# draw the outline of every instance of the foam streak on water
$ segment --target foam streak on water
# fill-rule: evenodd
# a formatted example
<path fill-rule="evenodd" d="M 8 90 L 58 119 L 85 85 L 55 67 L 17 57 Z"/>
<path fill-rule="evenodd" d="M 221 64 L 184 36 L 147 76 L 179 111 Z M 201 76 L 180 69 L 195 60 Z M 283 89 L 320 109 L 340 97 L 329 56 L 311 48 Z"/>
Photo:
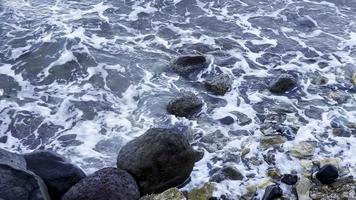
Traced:
<path fill-rule="evenodd" d="M 356 117 L 355 88 L 350 77 L 356 72 L 356 1 L 350 0 L 143 0 L 93 0 L 89 1 L 61 0 L 0 0 L 0 147 L 19 152 L 28 152 L 37 149 L 52 149 L 66 156 L 90 173 L 102 167 L 115 165 L 117 152 L 123 144 L 154 126 L 169 127 L 178 125 L 191 127 L 195 134 L 192 141 L 197 146 L 201 146 L 199 140 L 204 135 L 220 130 L 229 140 L 222 148 L 212 153 L 206 152 L 204 159 L 197 164 L 192 175 L 192 180 L 186 187 L 198 186 L 209 179 L 209 172 L 212 168 L 222 166 L 228 154 L 235 158 L 231 163 L 249 177 L 242 181 L 228 181 L 219 185 L 221 192 L 228 192 L 234 196 L 241 195 L 249 184 L 260 184 L 266 177 L 265 171 L 268 166 L 262 157 L 269 151 L 260 148 L 261 128 L 265 118 L 274 114 L 287 117 L 282 122 L 284 126 L 297 127 L 295 138 L 275 149 L 276 165 L 283 173 L 290 173 L 292 169 L 303 174 L 302 161 L 289 155 L 289 149 L 303 141 L 317 142 L 313 160 L 328 157 L 340 157 L 342 166 L 348 168 L 351 175 L 356 175 L 356 146 Z M 203 98 L 205 105 L 200 116 L 191 120 L 176 118 L 167 114 L 164 106 L 182 89 L 191 90 Z M 183 79 L 167 70 L 172 59 L 181 54 L 204 54 L 209 58 L 210 66 L 199 74 L 196 80 Z M 283 96 L 271 95 L 266 89 L 266 84 L 283 71 L 292 71 L 299 79 L 299 87 L 289 95 Z M 233 79 L 233 89 L 223 97 L 212 96 L 203 89 L 201 82 L 221 72 L 229 74 Z M 218 123 L 219 119 L 237 111 L 243 113 L 252 120 L 250 124 L 225 126 Z M 350 137 L 337 137 L 332 134 L 334 121 L 352 133 Z M 260 165 L 250 166 L 240 159 L 242 150 L 247 148 L 251 149 L 245 158 L 263 161 Z M 317 85 L 314 80 L 321 76 L 327 77 L 327 85 Z M 317 111 L 308 111 L 316 106 Z"/>

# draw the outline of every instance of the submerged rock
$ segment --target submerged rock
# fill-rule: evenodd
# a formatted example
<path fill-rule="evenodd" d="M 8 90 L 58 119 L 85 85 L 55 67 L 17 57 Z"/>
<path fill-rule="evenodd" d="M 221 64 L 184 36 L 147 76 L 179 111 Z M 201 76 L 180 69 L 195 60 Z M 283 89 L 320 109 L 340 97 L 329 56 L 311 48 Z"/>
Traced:
<path fill-rule="evenodd" d="M 324 166 L 316 173 L 316 178 L 323 184 L 330 184 L 336 181 L 336 180 L 339 176 L 338 169 L 334 166 L 329 164 Z"/>
<path fill-rule="evenodd" d="M 173 63 L 173 67 L 172 65 L 173 71 L 182 76 L 187 76 L 192 73 L 203 69 L 207 67 L 207 61 L 205 57 L 200 55 L 187 55 L 189 56 L 184 56 L 177 58 Z"/>
<path fill-rule="evenodd" d="M 144 134 L 129 142 L 120 150 L 117 162 L 118 168 L 126 170 L 134 177 L 138 184 L 142 194 L 149 194 L 162 192 L 169 188 L 178 186 L 188 179 L 193 168 L 195 162 L 201 158 L 200 152 L 193 150 L 184 134 L 173 129 L 155 128 L 150 129 Z"/>
<path fill-rule="evenodd" d="M 0 164 L 0 199 L 9 200 L 50 200 L 47 190 L 46 186 L 43 182 L 41 178 L 29 171 L 19 168 L 15 166 L 11 166 L 6 164 Z"/>
<path fill-rule="evenodd" d="M 187 92 L 173 99 L 168 103 L 167 108 L 168 113 L 172 114 L 179 117 L 190 117 L 200 111 L 203 105 L 203 102 L 193 93 L 191 92 Z"/>
<path fill-rule="evenodd" d="M 235 111 L 231 112 L 233 114 L 237 117 L 238 125 L 243 126 L 250 124 L 252 121 L 252 119 L 250 118 L 245 114 L 241 112 Z"/>
<path fill-rule="evenodd" d="M 282 182 L 288 185 L 295 185 L 298 181 L 298 176 L 293 174 L 284 174 L 281 179 L 281 183 Z"/>
<path fill-rule="evenodd" d="M 225 180 L 243 180 L 244 177 L 240 171 L 236 168 L 232 166 L 224 166 L 224 167 L 216 172 L 209 180 L 211 182 L 215 182 L 219 183 Z"/>
<path fill-rule="evenodd" d="M 269 90 L 273 93 L 278 94 L 282 94 L 293 89 L 293 88 L 297 86 L 297 81 L 292 75 L 288 74 L 281 74 L 277 79 L 272 81 L 269 86 Z"/>
<path fill-rule="evenodd" d="M 221 74 L 211 79 L 213 80 L 207 81 L 204 84 L 204 85 L 206 89 L 216 95 L 219 95 L 223 96 L 231 87 L 232 82 L 230 76 L 229 76 L 225 74 Z"/>
<path fill-rule="evenodd" d="M 311 82 L 312 84 L 317 85 L 323 85 L 327 84 L 329 80 L 328 79 L 327 77 L 320 75 L 318 75 L 318 76 L 314 78 Z"/>
<path fill-rule="evenodd" d="M 230 125 L 234 123 L 235 122 L 234 118 L 233 118 L 230 116 L 226 116 L 226 117 L 219 119 L 220 123 L 226 125 Z"/>
<path fill-rule="evenodd" d="M 139 199 L 142 200 L 186 200 L 185 196 L 184 195 L 178 188 L 173 188 L 169 189 L 160 194 L 154 195 L 148 195 L 141 198 Z"/>
<path fill-rule="evenodd" d="M 188 195 L 188 199 L 191 200 L 208 200 L 213 197 L 213 194 L 216 188 L 216 185 L 214 183 L 208 182 L 209 183 L 205 183 L 201 188 L 196 188 L 191 191 Z"/>
<path fill-rule="evenodd" d="M 140 197 L 140 193 L 137 185 L 134 179 L 130 174 L 123 170 L 120 170 L 116 168 L 109 167 L 100 170 L 89 176 L 83 179 L 75 185 L 63 196 L 62 200 L 138 200 Z"/>
<path fill-rule="evenodd" d="M 222 150 L 228 142 L 229 140 L 229 138 L 224 135 L 220 130 L 218 130 L 216 131 L 205 135 L 200 139 L 200 143 L 201 141 L 203 147 L 210 153 L 215 152 L 219 150 Z"/>
<path fill-rule="evenodd" d="M 262 200 L 272 200 L 276 198 L 282 197 L 283 193 L 282 189 L 277 185 L 272 185 L 268 186 L 265 190 L 265 192 L 263 196 Z"/>
<path fill-rule="evenodd" d="M 24 157 L 26 160 L 27 165 L 27 169 L 30 170 L 43 179 L 47 186 L 49 194 L 53 200 L 58 200 L 73 186 L 82 179 L 86 177 L 85 173 L 78 167 L 66 161 L 66 159 L 52 151 L 39 151 L 28 154 L 25 154 Z"/>
<path fill-rule="evenodd" d="M 266 149 L 275 145 L 279 145 L 285 143 L 287 140 L 288 139 L 283 136 L 279 135 L 276 135 L 272 136 L 265 136 L 261 138 L 260 143 L 261 147 Z"/>

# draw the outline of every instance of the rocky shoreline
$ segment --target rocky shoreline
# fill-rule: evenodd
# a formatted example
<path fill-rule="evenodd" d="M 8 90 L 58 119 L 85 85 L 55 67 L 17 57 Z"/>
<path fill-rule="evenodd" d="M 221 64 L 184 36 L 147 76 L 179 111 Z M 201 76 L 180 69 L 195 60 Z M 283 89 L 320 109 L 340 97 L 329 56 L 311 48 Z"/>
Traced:
<path fill-rule="evenodd" d="M 191 174 L 196 162 L 200 161 L 204 156 L 204 152 L 210 153 L 220 150 L 226 145 L 228 138 L 219 131 L 203 136 L 199 148 L 192 147 L 189 134 L 177 128 L 151 128 L 142 135 L 129 142 L 118 151 L 117 166 L 100 169 L 94 173 L 87 176 L 80 168 L 70 163 L 62 156 L 50 151 L 36 151 L 23 155 L 12 153 L 0 148 L 0 199 L 7 200 L 136 200 L 211 200 L 215 199 L 228 200 L 233 200 L 237 199 L 250 200 L 256 199 L 257 192 L 263 190 L 262 200 L 285 199 L 294 199 L 284 193 L 285 188 L 291 189 L 299 200 L 318 199 L 356 199 L 356 184 L 355 180 L 340 163 L 340 159 L 334 158 L 311 160 L 316 146 L 315 142 L 303 141 L 289 149 L 290 155 L 303 163 L 304 173 L 291 172 L 290 174 L 281 174 L 280 170 L 274 166 L 276 161 L 272 151 L 268 151 L 271 147 L 277 147 L 287 141 L 293 140 L 295 130 L 278 123 L 280 115 L 275 115 L 265 119 L 260 128 L 263 135 L 260 139 L 260 148 L 267 151 L 265 158 L 270 167 L 266 171 L 266 180 L 259 185 L 249 185 L 244 195 L 236 196 L 229 194 L 222 194 L 216 195 L 218 184 L 226 180 L 239 181 L 244 181 L 245 177 L 253 175 L 241 172 L 233 165 L 235 160 L 230 158 L 229 162 L 224 162 L 224 167 L 211 169 L 209 181 L 200 187 L 187 191 L 178 189 L 189 183 Z M 181 91 L 181 95 L 172 99 L 167 104 L 167 113 L 188 119 L 198 116 L 205 103 L 191 91 Z M 190 55 L 177 58 L 172 64 L 172 71 L 188 80 L 201 70 L 208 67 L 207 59 L 200 55 Z M 298 89 L 298 76 L 292 72 L 286 71 L 273 78 L 266 87 L 273 95 L 287 95 Z M 218 74 L 213 78 L 203 83 L 206 90 L 214 95 L 224 95 L 231 90 L 231 80 L 228 74 Z M 235 117 L 227 116 L 218 121 L 223 125 L 229 125 L 235 123 L 235 118 L 242 127 L 252 122 L 244 113 L 234 113 Z M 252 168 L 261 164 L 259 160 L 244 157 L 250 152 L 247 147 L 239 155 L 242 161 L 250 163 Z M 336 128 L 335 134 L 342 134 L 340 130 Z"/>

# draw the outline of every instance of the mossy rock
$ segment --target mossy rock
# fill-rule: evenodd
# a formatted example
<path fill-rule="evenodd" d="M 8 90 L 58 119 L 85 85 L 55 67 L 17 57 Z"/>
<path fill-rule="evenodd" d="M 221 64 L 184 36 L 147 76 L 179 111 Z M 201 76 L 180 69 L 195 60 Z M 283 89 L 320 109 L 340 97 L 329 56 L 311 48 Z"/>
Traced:
<path fill-rule="evenodd" d="M 177 188 L 171 188 L 167 190 L 160 194 L 150 195 L 145 196 L 140 199 L 141 200 L 186 200 L 186 199 L 182 192 Z"/>
<path fill-rule="evenodd" d="M 208 200 L 213 197 L 213 193 L 216 187 L 216 184 L 211 182 L 207 182 L 209 183 L 206 183 L 200 188 L 193 189 L 189 194 L 188 197 L 189 200 Z"/>

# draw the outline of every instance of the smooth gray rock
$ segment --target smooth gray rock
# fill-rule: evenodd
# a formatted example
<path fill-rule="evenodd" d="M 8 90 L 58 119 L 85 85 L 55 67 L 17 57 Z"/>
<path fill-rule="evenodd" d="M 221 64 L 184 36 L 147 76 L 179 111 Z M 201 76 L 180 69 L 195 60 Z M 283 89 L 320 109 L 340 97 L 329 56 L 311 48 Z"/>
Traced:
<path fill-rule="evenodd" d="M 0 197 L 5 200 L 50 200 L 47 190 L 46 186 L 40 177 L 31 172 L 17 167 L 4 164 L 0 164 Z"/>
<path fill-rule="evenodd" d="M 27 163 L 27 169 L 30 170 L 43 179 L 48 189 L 50 195 L 53 200 L 60 200 L 63 195 L 73 186 L 82 179 L 86 177 L 85 173 L 78 167 L 70 163 L 63 157 L 51 151 L 37 151 L 32 153 L 23 155 Z"/>
<path fill-rule="evenodd" d="M 109 168 L 104 168 L 87 177 L 83 179 L 75 185 L 63 196 L 62 200 L 138 200 L 140 197 L 139 189 L 133 177 L 127 172 L 116 168 L 108 167 Z"/>
<path fill-rule="evenodd" d="M 127 170 L 136 180 L 143 195 L 162 192 L 169 188 L 178 186 L 184 183 L 189 177 L 195 162 L 201 159 L 201 153 L 193 150 L 184 134 L 174 129 L 153 128 L 150 129 L 144 134 L 126 144 L 120 151 L 118 156 L 117 165 L 119 169 Z"/>

